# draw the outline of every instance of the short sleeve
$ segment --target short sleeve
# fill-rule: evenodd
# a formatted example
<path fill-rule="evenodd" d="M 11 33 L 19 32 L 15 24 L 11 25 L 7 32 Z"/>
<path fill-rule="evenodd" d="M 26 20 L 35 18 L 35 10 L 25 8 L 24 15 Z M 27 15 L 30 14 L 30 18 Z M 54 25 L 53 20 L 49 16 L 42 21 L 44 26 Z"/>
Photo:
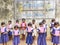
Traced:
<path fill-rule="evenodd" d="M 41 30 L 38 28 L 37 31 L 38 32 Z"/>
<path fill-rule="evenodd" d="M 6 31 L 4 32 L 7 32 L 7 28 L 3 29 Z"/>
<path fill-rule="evenodd" d="M 26 31 L 28 31 L 28 28 L 26 28 Z"/>
<path fill-rule="evenodd" d="M 20 29 L 18 32 L 20 36 Z"/>
<path fill-rule="evenodd" d="M 35 29 L 32 29 L 32 33 L 33 31 Z"/>
<path fill-rule="evenodd" d="M 53 34 L 55 34 L 55 30 L 53 28 L 51 32 Z"/>

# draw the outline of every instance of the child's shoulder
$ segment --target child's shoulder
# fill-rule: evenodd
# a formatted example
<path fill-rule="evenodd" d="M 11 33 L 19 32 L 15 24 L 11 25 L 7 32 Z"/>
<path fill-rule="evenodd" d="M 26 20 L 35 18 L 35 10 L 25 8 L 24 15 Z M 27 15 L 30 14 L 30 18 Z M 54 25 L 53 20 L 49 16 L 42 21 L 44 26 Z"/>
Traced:
<path fill-rule="evenodd" d="M 55 29 L 54 30 L 58 28 L 54 27 L 51 29 Z"/>
<path fill-rule="evenodd" d="M 56 29 L 60 30 L 60 26 Z"/>
<path fill-rule="evenodd" d="M 59 30 L 60 28 L 60 27 L 55 28 L 54 26 L 52 29 L 57 30 L 55 29 Z"/>
<path fill-rule="evenodd" d="M 5 27 L 7 26 L 3 27 L 5 29 L 8 27 Z"/>
<path fill-rule="evenodd" d="M 28 26 L 27 29 L 29 29 L 33 30 L 35 28 L 31 27 Z"/>
<path fill-rule="evenodd" d="M 44 28 L 44 26 L 42 27 L 38 27 L 38 29 Z"/>

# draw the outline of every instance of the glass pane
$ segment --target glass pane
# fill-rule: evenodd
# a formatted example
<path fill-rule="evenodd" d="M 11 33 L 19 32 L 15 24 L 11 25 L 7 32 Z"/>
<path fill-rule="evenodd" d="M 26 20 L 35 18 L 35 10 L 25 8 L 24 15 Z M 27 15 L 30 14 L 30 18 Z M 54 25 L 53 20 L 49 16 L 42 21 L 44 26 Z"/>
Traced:
<path fill-rule="evenodd" d="M 16 14 L 19 14 L 15 17 L 19 18 L 17 17 L 22 18 L 34 18 L 32 17 L 37 18 L 55 18 L 55 12 L 56 8 L 55 7 L 56 5 L 55 0 L 25 0 L 27 1 L 20 0 L 15 1 L 18 3 L 16 3 L 16 7 L 17 11 L 16 9 Z"/>

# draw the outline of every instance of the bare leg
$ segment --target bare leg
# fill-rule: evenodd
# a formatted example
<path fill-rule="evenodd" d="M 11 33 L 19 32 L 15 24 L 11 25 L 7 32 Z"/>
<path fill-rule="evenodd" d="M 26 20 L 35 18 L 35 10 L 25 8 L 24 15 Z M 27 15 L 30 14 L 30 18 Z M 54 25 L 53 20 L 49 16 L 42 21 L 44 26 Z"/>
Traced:
<path fill-rule="evenodd" d="M 1 44 L 4 45 L 4 44 L 5 43 Z"/>
<path fill-rule="evenodd" d="M 54 43 L 53 45 L 55 45 Z"/>
<path fill-rule="evenodd" d="M 32 45 L 31 43 L 30 45 Z"/>
<path fill-rule="evenodd" d="M 57 43 L 56 45 L 58 45 Z"/>
<path fill-rule="evenodd" d="M 7 43 L 3 43 L 3 45 L 7 45 Z"/>
<path fill-rule="evenodd" d="M 28 43 L 27 45 L 29 45 Z"/>

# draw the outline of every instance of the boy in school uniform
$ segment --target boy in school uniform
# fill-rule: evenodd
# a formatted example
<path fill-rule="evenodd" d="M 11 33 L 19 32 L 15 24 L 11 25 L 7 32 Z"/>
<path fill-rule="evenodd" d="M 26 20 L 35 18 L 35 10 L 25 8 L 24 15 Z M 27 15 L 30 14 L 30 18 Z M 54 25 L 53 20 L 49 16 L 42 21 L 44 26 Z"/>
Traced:
<path fill-rule="evenodd" d="M 32 28 L 34 29 L 33 32 L 33 37 L 35 41 L 37 34 L 37 28 L 35 23 L 35 19 L 33 19 L 32 22 Z"/>
<path fill-rule="evenodd" d="M 55 21 L 56 23 L 55 19 L 52 19 L 50 25 L 50 31 L 54 26 Z"/>
<path fill-rule="evenodd" d="M 16 20 L 15 26 L 16 24 L 19 28 L 20 27 L 19 22 L 19 20 Z"/>
<path fill-rule="evenodd" d="M 8 32 L 9 40 L 13 39 L 12 38 L 12 28 L 13 30 L 12 25 L 12 21 L 9 20 L 7 26 Z"/>

